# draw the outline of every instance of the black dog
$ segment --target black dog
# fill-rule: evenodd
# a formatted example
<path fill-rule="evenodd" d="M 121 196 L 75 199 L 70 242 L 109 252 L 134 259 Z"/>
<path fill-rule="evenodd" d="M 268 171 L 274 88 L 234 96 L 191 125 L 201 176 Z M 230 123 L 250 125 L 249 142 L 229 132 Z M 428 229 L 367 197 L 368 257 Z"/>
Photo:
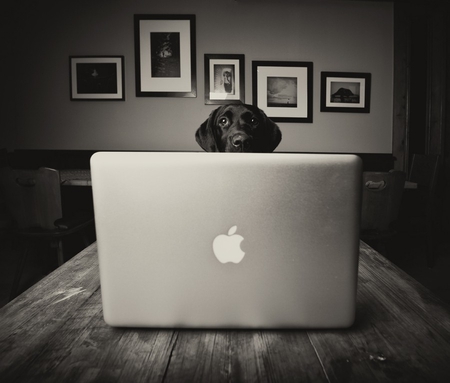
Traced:
<path fill-rule="evenodd" d="M 222 106 L 213 111 L 205 122 L 200 126 L 196 132 L 196 141 L 206 152 L 271 152 L 277 147 L 281 140 L 282 136 L 280 129 L 274 122 L 267 117 L 263 111 L 253 105 L 241 104 L 231 104 Z"/>

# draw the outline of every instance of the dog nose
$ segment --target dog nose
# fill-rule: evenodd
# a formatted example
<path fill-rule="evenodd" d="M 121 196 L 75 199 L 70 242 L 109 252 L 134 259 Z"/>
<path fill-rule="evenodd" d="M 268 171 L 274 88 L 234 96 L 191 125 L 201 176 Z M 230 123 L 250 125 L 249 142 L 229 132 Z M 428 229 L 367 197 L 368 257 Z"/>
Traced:
<path fill-rule="evenodd" d="M 232 137 L 232 138 L 231 142 L 234 147 L 243 151 L 245 151 L 249 149 L 251 145 L 251 138 L 244 134 L 237 134 Z"/>

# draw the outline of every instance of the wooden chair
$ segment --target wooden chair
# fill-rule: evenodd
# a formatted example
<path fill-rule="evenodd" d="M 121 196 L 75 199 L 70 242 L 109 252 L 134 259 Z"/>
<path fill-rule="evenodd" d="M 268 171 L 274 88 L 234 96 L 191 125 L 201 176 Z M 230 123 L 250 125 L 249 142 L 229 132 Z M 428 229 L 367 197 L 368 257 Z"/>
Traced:
<path fill-rule="evenodd" d="M 426 257 L 428 267 L 433 267 L 435 262 L 435 245 L 437 240 L 438 224 L 438 213 L 436 204 L 437 192 L 437 186 L 440 155 L 433 155 L 413 154 L 408 180 L 417 184 L 417 189 L 408 192 L 408 207 L 406 225 L 407 223 L 407 233 L 415 237 L 420 236 L 425 237 L 426 249 Z"/>
<path fill-rule="evenodd" d="M 87 229 L 93 226 L 94 221 L 93 214 L 85 213 L 70 217 L 63 217 L 62 211 L 60 178 L 57 170 L 46 168 L 41 168 L 37 170 L 21 170 L 5 167 L 0 170 L 0 188 L 13 224 L 8 229 L 8 233 L 19 240 L 24 246 L 15 275 L 10 296 L 10 300 L 16 296 L 26 260 L 29 252 L 38 241 L 44 241 L 57 250 L 58 265 L 64 264 L 63 239 L 68 236 L 77 233 L 81 234 L 84 246 L 88 246 Z"/>
<path fill-rule="evenodd" d="M 6 208 L 6 202 L 4 198 L 0 192 L 0 236 L 10 224 L 11 220 Z M 0 169 L 6 166 L 7 164 L 7 153 L 6 149 L 2 148 L 1 150 L 0 148 Z M 0 237 L 0 241 L 4 238 Z"/>
<path fill-rule="evenodd" d="M 399 213 L 406 177 L 406 172 L 392 170 L 388 172 L 363 172 L 363 179 L 362 205 L 361 214 L 361 239 L 378 248 L 382 253 L 385 249 L 386 242 L 397 234 L 397 230 L 395 226 Z"/>

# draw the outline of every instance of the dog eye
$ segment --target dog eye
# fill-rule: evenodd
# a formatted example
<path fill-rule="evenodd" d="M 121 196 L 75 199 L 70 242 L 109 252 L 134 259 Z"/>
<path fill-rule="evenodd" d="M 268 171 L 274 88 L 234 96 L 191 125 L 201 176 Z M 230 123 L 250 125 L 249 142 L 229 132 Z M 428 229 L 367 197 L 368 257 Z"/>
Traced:
<path fill-rule="evenodd" d="M 253 125 L 257 125 L 259 123 L 258 119 L 257 119 L 253 117 L 251 120 L 251 122 Z"/>
<path fill-rule="evenodd" d="M 219 125 L 221 125 L 223 127 L 227 125 L 228 123 L 228 119 L 225 117 L 223 117 L 219 119 Z"/>

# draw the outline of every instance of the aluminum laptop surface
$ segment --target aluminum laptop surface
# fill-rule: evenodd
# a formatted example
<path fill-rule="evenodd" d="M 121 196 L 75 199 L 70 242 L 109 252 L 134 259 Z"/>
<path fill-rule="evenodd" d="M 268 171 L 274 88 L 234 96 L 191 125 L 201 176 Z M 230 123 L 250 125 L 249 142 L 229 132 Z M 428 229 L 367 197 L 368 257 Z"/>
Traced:
<path fill-rule="evenodd" d="M 335 155 L 267 153 L 263 154 L 175 152 L 98 152 L 91 159 L 91 168 L 104 320 L 112 326 L 217 328 L 337 328 L 350 326 L 354 321 L 359 245 L 361 162 L 356 155 Z"/>

